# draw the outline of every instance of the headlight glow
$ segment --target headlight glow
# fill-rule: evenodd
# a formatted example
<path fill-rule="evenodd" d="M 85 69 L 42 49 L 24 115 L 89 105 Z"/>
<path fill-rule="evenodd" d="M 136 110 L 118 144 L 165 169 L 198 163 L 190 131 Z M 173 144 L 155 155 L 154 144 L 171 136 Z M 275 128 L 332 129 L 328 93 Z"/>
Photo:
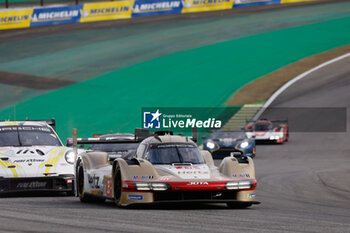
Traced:
<path fill-rule="evenodd" d="M 73 151 L 68 151 L 65 155 L 65 159 L 67 163 L 72 164 L 74 164 L 75 159 L 75 155 Z"/>
<path fill-rule="evenodd" d="M 244 189 L 248 189 L 253 188 L 253 183 L 249 181 L 238 181 L 236 182 L 227 182 L 225 187 L 227 188 L 225 189 L 231 190 Z"/>
<path fill-rule="evenodd" d="M 211 142 L 207 142 L 206 144 L 207 148 L 212 149 L 216 148 L 215 147 L 215 143 Z"/>
<path fill-rule="evenodd" d="M 248 147 L 249 144 L 246 140 L 244 143 L 243 141 L 240 145 L 241 148 L 245 148 Z"/>
<path fill-rule="evenodd" d="M 150 190 L 157 191 L 166 191 L 168 189 L 168 185 L 165 183 L 151 183 L 139 182 L 135 182 L 135 184 L 136 190 L 143 191 L 152 191 Z"/>

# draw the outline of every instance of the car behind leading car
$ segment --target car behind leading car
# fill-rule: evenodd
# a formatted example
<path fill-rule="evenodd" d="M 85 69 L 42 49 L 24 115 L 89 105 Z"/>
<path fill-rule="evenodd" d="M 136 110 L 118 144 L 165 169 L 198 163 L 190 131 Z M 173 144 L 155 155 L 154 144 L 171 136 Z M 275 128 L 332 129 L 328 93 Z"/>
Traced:
<path fill-rule="evenodd" d="M 20 192 L 45 191 L 59 191 L 73 193 L 74 169 L 74 154 L 72 149 L 64 146 L 55 131 L 49 124 L 55 125 L 54 119 L 47 121 L 10 121 L 0 122 L 0 194 Z"/>

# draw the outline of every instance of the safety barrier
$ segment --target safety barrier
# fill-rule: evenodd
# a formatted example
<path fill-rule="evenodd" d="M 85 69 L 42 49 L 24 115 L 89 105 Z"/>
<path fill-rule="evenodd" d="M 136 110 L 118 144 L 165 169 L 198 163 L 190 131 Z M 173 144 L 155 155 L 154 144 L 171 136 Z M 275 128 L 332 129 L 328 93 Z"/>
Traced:
<path fill-rule="evenodd" d="M 66 5 L 42 7 L 37 7 L 25 9 L 6 9 L 0 11 L 0 30 L 5 29 L 25 28 L 39 26 L 72 23 L 78 23 L 99 21 L 108 20 L 113 20 L 155 15 L 170 14 L 188 13 L 208 11 L 223 10 L 239 7 L 243 7 L 260 5 L 288 3 L 292 2 L 311 1 L 309 0 L 124 0 L 122 1 L 117 1 L 79 4 L 75 5 Z"/>

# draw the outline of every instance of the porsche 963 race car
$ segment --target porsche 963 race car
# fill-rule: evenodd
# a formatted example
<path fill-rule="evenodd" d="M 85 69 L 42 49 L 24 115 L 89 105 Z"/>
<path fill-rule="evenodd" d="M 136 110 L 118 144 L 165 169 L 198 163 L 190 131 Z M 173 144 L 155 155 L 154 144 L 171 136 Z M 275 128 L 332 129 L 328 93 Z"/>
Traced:
<path fill-rule="evenodd" d="M 215 166 L 210 152 L 204 150 L 200 151 L 197 146 L 189 137 L 164 134 L 166 135 L 153 135 L 142 140 L 134 139 L 140 143 L 136 151 L 129 152 L 133 155 L 127 155 L 128 160 L 118 158 L 112 161 L 108 158 L 108 153 L 99 151 L 86 151 L 77 154 L 76 167 L 76 193 L 82 202 L 111 199 L 119 206 L 126 206 L 131 204 L 169 202 L 203 202 L 224 203 L 233 208 L 242 208 L 260 203 L 255 198 L 255 189 L 257 184 L 253 160 L 240 152 L 236 152 L 230 157 L 224 158 L 219 167 Z M 99 141 L 75 139 L 75 145 L 89 143 L 107 143 Z M 109 140 L 110 143 L 125 143 L 125 140 Z"/>
<path fill-rule="evenodd" d="M 44 121 L 10 121 L 0 122 L 0 194 L 19 192 L 44 191 L 63 191 L 73 194 L 74 166 L 74 154 L 71 148 L 65 147 L 54 130 L 55 124 L 55 119 Z"/>

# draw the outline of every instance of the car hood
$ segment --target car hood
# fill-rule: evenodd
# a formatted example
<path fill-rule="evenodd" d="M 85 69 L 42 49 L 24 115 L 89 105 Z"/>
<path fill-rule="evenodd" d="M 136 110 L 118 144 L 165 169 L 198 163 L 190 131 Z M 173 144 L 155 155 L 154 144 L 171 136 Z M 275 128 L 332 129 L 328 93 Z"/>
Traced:
<path fill-rule="evenodd" d="M 222 138 L 213 140 L 211 140 L 222 148 L 229 147 L 235 147 L 235 146 L 243 141 L 243 139 L 229 138 Z"/>
<path fill-rule="evenodd" d="M 154 165 L 158 173 L 161 177 L 161 180 L 171 180 L 175 181 L 175 180 L 179 181 L 184 180 L 210 180 L 217 179 L 219 175 L 220 176 L 217 170 L 218 169 L 211 169 L 205 164 L 196 164 L 192 165 Z"/>
<path fill-rule="evenodd" d="M 74 170 L 73 165 L 67 163 L 65 159 L 65 154 L 71 149 L 67 147 L 61 146 L 30 146 L 26 147 L 0 147 L 0 177 L 10 178 L 27 177 L 38 177 L 53 176 L 63 174 L 74 174 Z"/>

